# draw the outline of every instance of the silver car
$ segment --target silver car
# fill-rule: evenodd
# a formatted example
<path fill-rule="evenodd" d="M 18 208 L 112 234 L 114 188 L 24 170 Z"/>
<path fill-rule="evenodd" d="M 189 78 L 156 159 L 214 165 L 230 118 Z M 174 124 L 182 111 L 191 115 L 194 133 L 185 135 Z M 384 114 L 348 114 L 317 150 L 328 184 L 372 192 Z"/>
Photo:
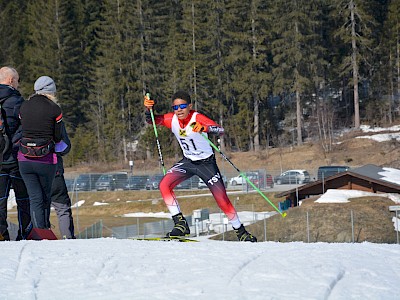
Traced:
<path fill-rule="evenodd" d="M 275 177 L 275 183 L 279 185 L 282 184 L 302 184 L 310 182 L 310 174 L 305 170 L 289 170 L 284 172 L 278 176 Z"/>

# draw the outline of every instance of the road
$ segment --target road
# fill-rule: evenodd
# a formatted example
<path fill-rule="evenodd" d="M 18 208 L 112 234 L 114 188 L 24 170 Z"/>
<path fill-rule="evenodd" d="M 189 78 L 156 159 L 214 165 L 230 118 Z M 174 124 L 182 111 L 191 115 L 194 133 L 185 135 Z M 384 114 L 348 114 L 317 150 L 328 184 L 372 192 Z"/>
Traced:
<path fill-rule="evenodd" d="M 303 185 L 295 184 L 285 184 L 279 185 L 275 184 L 273 188 L 269 188 L 261 190 L 264 192 L 281 192 L 289 190 L 302 186 Z M 247 187 L 245 186 L 237 185 L 233 187 L 232 186 L 228 186 L 227 191 L 236 191 L 238 190 L 243 191 L 247 191 Z"/>

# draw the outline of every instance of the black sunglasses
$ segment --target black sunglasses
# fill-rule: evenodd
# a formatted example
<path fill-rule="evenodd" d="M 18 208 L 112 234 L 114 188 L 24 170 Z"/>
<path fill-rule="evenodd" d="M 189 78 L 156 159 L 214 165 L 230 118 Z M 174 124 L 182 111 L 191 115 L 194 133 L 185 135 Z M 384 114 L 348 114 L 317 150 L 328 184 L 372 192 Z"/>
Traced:
<path fill-rule="evenodd" d="M 184 104 L 174 105 L 172 106 L 173 110 L 178 110 L 180 107 L 180 109 L 184 109 L 187 108 L 188 104 L 186 103 Z"/>

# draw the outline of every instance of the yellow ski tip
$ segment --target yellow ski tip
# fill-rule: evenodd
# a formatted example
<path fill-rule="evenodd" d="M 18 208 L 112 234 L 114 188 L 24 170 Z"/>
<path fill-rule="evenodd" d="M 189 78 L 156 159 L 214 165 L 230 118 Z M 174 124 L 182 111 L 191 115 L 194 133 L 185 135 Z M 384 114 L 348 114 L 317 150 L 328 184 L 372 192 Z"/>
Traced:
<path fill-rule="evenodd" d="M 281 214 L 283 218 L 287 216 L 287 213 L 285 212 Z"/>

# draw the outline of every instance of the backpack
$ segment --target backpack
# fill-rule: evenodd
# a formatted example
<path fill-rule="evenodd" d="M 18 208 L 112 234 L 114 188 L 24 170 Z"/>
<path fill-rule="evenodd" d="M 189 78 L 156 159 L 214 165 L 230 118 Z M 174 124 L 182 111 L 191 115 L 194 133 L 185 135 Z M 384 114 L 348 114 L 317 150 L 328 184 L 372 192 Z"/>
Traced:
<path fill-rule="evenodd" d="M 6 132 L 6 126 L 5 119 L 3 115 L 2 105 L 4 102 L 5 101 L 1 101 L 0 104 L 0 165 L 3 161 L 3 156 L 5 152 L 9 149 L 10 145 L 10 140 Z"/>

